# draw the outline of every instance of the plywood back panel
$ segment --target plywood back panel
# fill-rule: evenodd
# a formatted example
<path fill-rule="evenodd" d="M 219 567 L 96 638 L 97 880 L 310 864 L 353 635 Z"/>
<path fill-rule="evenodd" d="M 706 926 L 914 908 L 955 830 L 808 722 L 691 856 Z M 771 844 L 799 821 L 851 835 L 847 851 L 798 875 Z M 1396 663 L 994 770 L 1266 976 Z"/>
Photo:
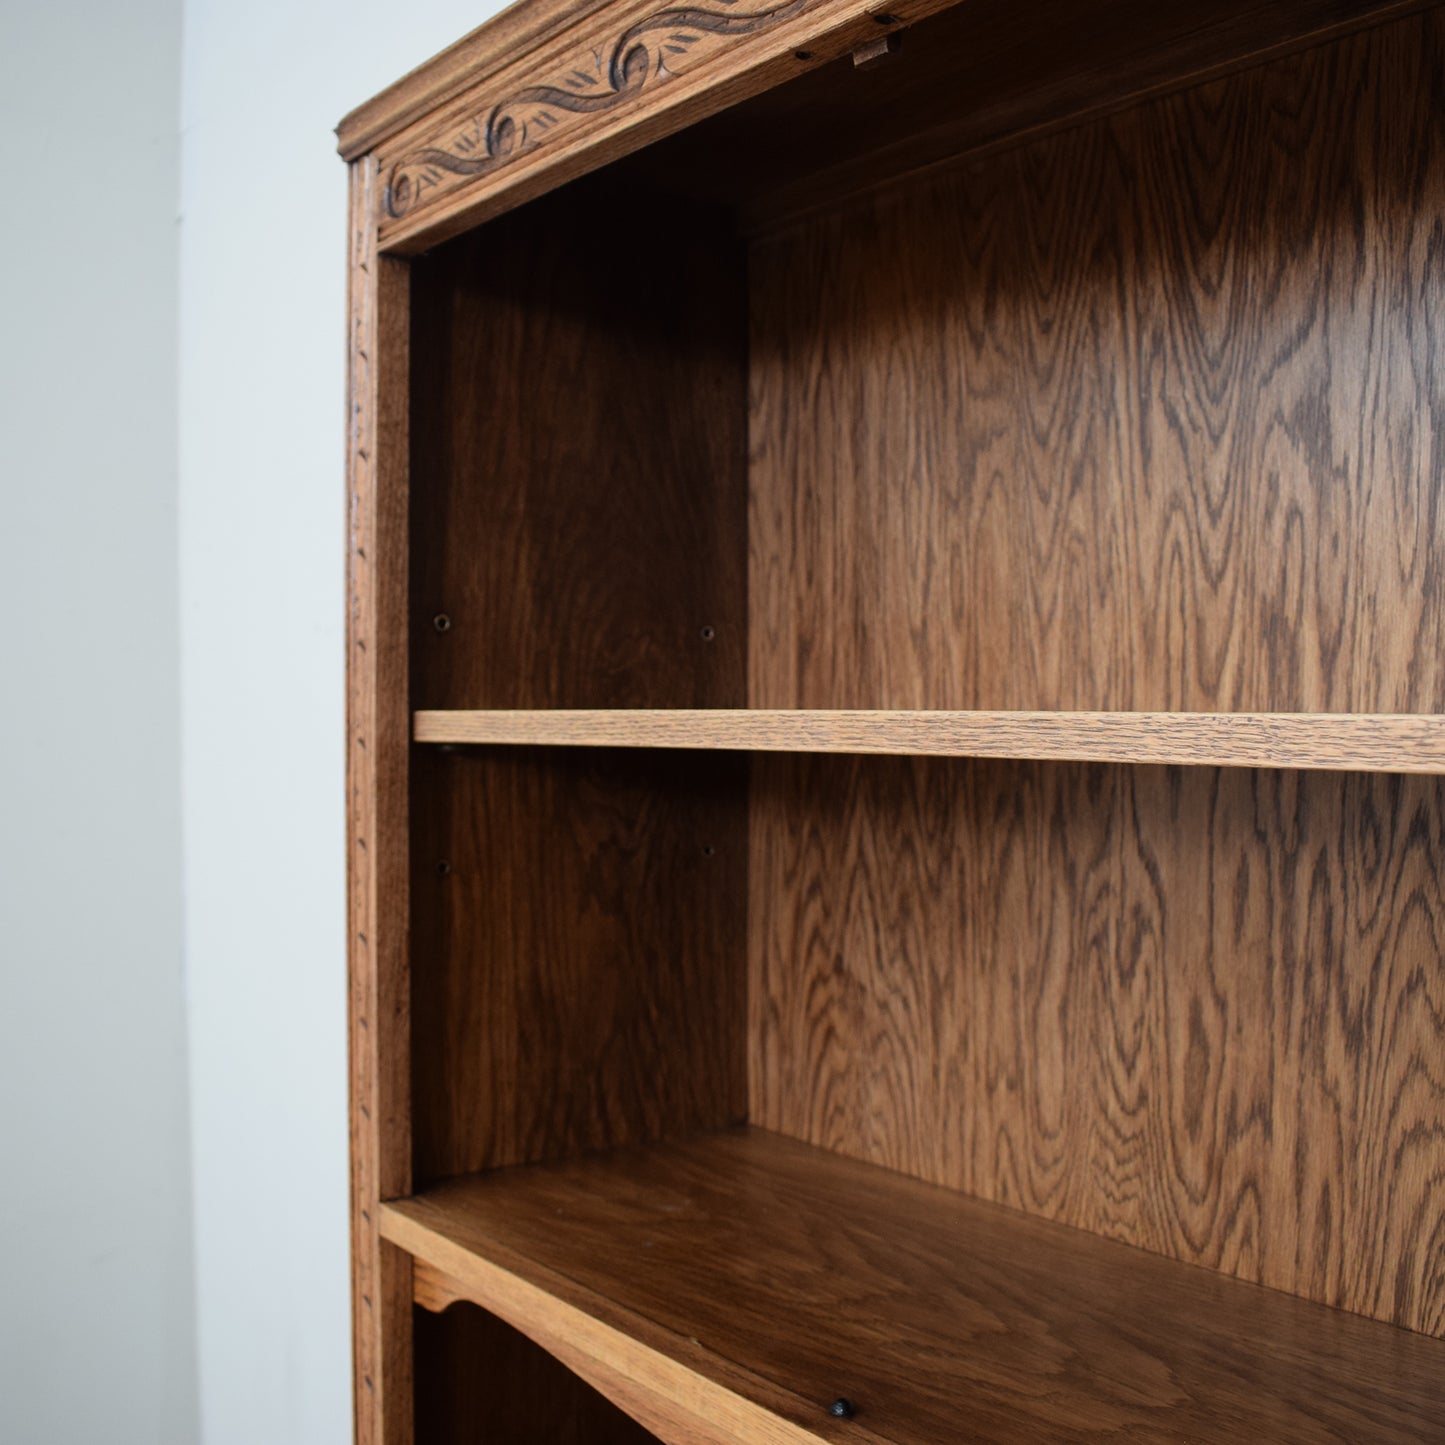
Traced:
<path fill-rule="evenodd" d="M 1445 786 L 1435 779 L 1121 766 L 759 756 L 751 784 L 751 1093 L 754 1124 L 1175 1257 L 1417 1329 L 1445 1335 Z"/>
<path fill-rule="evenodd" d="M 412 1071 L 414 1171 L 418 1189 L 446 1176 L 741 1123 L 746 1113 L 746 770 L 742 760 L 727 755 L 512 749 L 420 753 L 413 771 Z"/>
<path fill-rule="evenodd" d="M 578 184 L 479 229 L 414 263 L 411 434 L 413 706 L 424 707 L 722 706 L 743 704 L 746 613 L 746 309 L 743 254 L 714 211 L 611 188 L 601 179 Z"/>
<path fill-rule="evenodd" d="M 1445 306 L 1445 12 L 1437 9 L 896 189 L 753 245 L 750 705 L 764 707 L 1439 711 L 1445 708 Z"/>

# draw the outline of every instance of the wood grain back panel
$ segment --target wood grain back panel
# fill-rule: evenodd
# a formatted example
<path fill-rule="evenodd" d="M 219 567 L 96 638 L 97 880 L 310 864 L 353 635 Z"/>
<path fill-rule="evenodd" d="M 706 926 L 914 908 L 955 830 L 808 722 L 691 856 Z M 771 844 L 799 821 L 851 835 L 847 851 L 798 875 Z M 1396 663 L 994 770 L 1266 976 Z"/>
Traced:
<path fill-rule="evenodd" d="M 1445 182 L 1445 11 L 1435 9 L 903 187 L 757 242 L 752 249 L 750 705 L 766 707 L 1440 711 L 1445 704 L 1445 391 L 1442 387 Z"/>
<path fill-rule="evenodd" d="M 757 1125 L 1171 1256 L 1437 1335 L 1445 1334 L 1445 789 L 1439 779 L 1091 765 L 769 756 L 754 760 L 751 830 L 751 1118 Z"/>
<path fill-rule="evenodd" d="M 595 751 L 479 750 L 419 753 L 413 776 L 412 1064 L 414 1167 L 419 1186 L 449 1175 L 729 1125 L 746 1117 L 746 770 L 738 757 Z"/>
<path fill-rule="evenodd" d="M 712 213 L 586 182 L 494 222 L 416 262 L 413 290 L 412 473 L 413 518 L 412 631 L 414 706 L 710 706 L 743 704 L 746 606 L 746 309 L 743 254 Z"/>
<path fill-rule="evenodd" d="M 886 62 L 858 68 L 846 54 L 617 162 L 630 172 L 693 197 L 733 204 L 745 232 L 766 230 L 895 178 L 1117 110 L 1148 96 L 1167 93 L 1426 7 L 1427 0 L 1192 0 L 1188 6 L 1151 4 L 1149 0 L 968 0 L 905 26 Z"/>

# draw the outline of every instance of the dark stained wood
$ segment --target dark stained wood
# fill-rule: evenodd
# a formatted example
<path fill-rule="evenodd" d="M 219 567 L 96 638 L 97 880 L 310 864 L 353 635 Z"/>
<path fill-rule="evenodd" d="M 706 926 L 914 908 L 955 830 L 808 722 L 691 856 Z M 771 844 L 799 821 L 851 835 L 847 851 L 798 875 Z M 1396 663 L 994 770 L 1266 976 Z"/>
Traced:
<path fill-rule="evenodd" d="M 412 478 L 414 504 L 413 691 L 422 707 L 740 705 L 744 700 L 746 608 L 746 311 L 743 254 L 710 213 L 578 187 L 498 222 L 418 263 L 413 297 Z"/>
<path fill-rule="evenodd" d="M 871 0 L 713 0 L 682 7 L 659 0 L 615 0 L 604 9 L 580 8 L 575 22 L 513 55 L 452 100 L 376 142 L 382 185 L 377 217 L 382 248 L 388 252 L 424 250 L 836 56 L 849 54 L 859 45 L 947 6 L 952 0 L 898 0 L 885 13 Z"/>
<path fill-rule="evenodd" d="M 708 1402 L 685 1389 L 674 1398 L 651 1383 L 639 1384 L 598 1357 L 588 1346 L 589 1321 L 576 1331 L 558 1328 L 556 1303 L 515 1279 L 503 1285 L 503 1293 L 509 1297 L 508 1317 L 521 1333 L 542 1343 L 547 1352 L 658 1438 L 672 1445 L 738 1445 L 736 1411 L 713 1412 Z M 479 1261 L 468 1255 L 470 1284 L 443 1272 L 423 1259 L 415 1260 L 415 1302 L 426 1310 L 441 1311 L 479 1295 L 476 1282 Z M 696 1410 L 700 1405 L 707 1413 L 700 1417 Z"/>
<path fill-rule="evenodd" d="M 1254 771 L 758 756 L 751 781 L 751 1121 L 875 1163 L 1188 1261 L 1432 1334 L 1445 1334 L 1445 839 L 1445 783 L 1433 779 Z"/>
<path fill-rule="evenodd" d="M 412 1015 L 418 1044 L 413 1053 L 415 1169 L 419 1181 L 739 1122 L 746 1116 L 746 771 L 741 758 L 636 753 L 481 750 L 418 756 L 414 766 Z"/>
<path fill-rule="evenodd" d="M 1420 6 L 1425 0 L 1194 0 L 1189 6 L 1147 6 L 1141 0 L 898 0 L 884 11 L 870 0 L 760 0 L 744 9 L 726 0 L 690 7 L 640 0 L 515 5 L 345 118 L 338 128 L 341 151 L 349 160 L 374 147 L 382 164 L 376 216 L 384 249 L 428 247 L 606 164 L 639 153 L 645 171 L 665 176 L 673 188 L 744 201 L 752 211 L 796 208 L 879 178 L 1067 121 Z M 849 56 L 907 35 L 908 73 L 866 90 L 848 83 Z"/>
<path fill-rule="evenodd" d="M 1445 705 L 1445 395 L 1439 384 L 1445 309 L 1429 301 L 1445 280 L 1438 234 L 1445 200 L 1445 15 L 1438 10 L 1155 103 L 809 223 L 753 247 L 750 705 L 754 707 L 1439 712 Z"/>
<path fill-rule="evenodd" d="M 411 1431 L 411 1261 L 382 1243 L 378 1230 L 378 1201 L 411 1192 L 407 923 L 409 708 L 407 689 L 407 474 L 408 280 L 406 264 L 377 254 L 374 229 L 368 223 L 376 180 L 374 163 L 363 159 L 351 167 L 348 249 L 347 649 L 348 991 L 354 1398 L 358 1445 L 406 1445 Z"/>
<path fill-rule="evenodd" d="M 859 78 L 848 60 L 819 67 L 642 151 L 621 165 L 681 193 L 737 206 L 745 230 L 762 230 L 930 166 L 944 165 L 1121 108 L 1153 94 L 1175 90 L 1422 8 L 1421 0 L 1362 3 L 1358 0 L 1289 0 L 1263 5 L 1250 0 L 1194 0 L 1187 6 L 1131 0 L 967 0 L 895 33 L 896 58 L 877 73 Z"/>
<path fill-rule="evenodd" d="M 891 712 L 708 709 L 704 710 L 421 711 L 415 715 L 413 735 L 417 742 L 438 743 L 723 749 L 1014 758 L 1420 772 L 1445 773 L 1445 717 L 1430 715 Z"/>
<path fill-rule="evenodd" d="M 823 1153 L 756 1129 L 650 1150 L 499 1173 L 457 1182 L 386 1209 L 386 1234 L 451 1275 L 504 1316 L 515 1310 L 540 1336 L 561 1329 L 605 1364 L 666 1397 L 692 1389 L 698 1412 L 763 1408 L 773 1423 L 736 1436 L 779 1444 L 820 1440 L 932 1445 L 947 1441 L 1076 1441 L 1084 1438 L 1214 1440 L 1438 1440 L 1445 1437 L 1437 1400 L 1445 1350 L 1441 1342 L 1243 1284 Z M 827 1406 L 841 1394 L 859 1407 L 853 1420 L 832 1419 Z"/>
<path fill-rule="evenodd" d="M 528 1 L 353 118 L 348 588 L 351 1112 L 358 1439 L 366 1445 L 473 1439 L 705 1445 L 1110 1439 L 1445 1440 L 1445 780 L 1402 774 L 1440 768 L 1445 696 L 1445 241 L 1445 8 L 1403 0 L 1206 0 L 1180 7 L 1121 0 L 898 0 L 762 0 L 755 6 Z M 865 75 L 850 60 L 882 39 L 893 54 Z"/>
<path fill-rule="evenodd" d="M 435 1316 L 419 1310 L 415 1319 L 417 1445 L 649 1445 L 657 1438 L 596 1392 L 554 1358 L 511 1327 L 473 1305 L 463 1303 Z"/>

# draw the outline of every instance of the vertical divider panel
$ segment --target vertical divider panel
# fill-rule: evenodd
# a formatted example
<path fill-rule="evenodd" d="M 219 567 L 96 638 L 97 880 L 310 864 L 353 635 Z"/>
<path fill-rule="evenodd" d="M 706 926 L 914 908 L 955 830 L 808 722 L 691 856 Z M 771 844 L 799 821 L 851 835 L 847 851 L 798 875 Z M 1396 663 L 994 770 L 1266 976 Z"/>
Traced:
<path fill-rule="evenodd" d="M 408 876 L 407 824 L 409 739 L 407 628 L 409 265 L 377 251 L 377 166 L 368 156 L 350 167 L 348 399 L 347 726 L 350 1101 L 352 1180 L 354 1385 L 358 1445 L 409 1445 L 412 1438 L 411 1260 L 379 1239 L 378 1203 L 410 1191 Z"/>

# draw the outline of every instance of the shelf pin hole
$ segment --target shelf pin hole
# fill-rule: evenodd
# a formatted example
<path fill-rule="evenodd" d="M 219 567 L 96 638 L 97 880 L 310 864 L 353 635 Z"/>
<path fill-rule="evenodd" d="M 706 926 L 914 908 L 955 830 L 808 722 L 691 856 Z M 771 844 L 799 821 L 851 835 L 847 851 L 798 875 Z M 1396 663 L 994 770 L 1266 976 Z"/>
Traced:
<path fill-rule="evenodd" d="M 714 641 L 716 636 L 716 631 L 714 627 L 710 625 L 705 625 L 700 630 L 700 635 L 703 641 L 708 642 Z"/>
<path fill-rule="evenodd" d="M 436 873 L 439 878 L 445 878 L 449 876 L 452 870 L 451 863 L 447 860 L 443 859 L 438 861 L 436 865 Z"/>
<path fill-rule="evenodd" d="M 445 613 L 437 613 L 433 619 L 433 626 L 436 632 L 440 633 L 444 633 L 450 630 L 452 624 L 449 615 Z"/>

